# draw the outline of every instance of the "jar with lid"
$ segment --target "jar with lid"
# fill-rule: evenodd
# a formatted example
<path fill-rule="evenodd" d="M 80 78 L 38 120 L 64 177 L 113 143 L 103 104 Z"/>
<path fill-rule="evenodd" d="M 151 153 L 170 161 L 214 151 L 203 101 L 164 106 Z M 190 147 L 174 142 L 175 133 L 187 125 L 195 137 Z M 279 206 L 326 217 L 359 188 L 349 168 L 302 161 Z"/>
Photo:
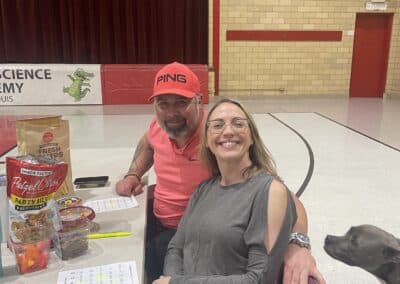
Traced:
<path fill-rule="evenodd" d="M 77 206 L 75 207 L 69 207 L 60 210 L 60 216 L 62 225 L 62 229 L 55 234 L 55 239 L 53 240 L 56 253 L 62 260 L 66 260 L 72 258 L 85 254 L 88 250 L 88 241 L 87 236 L 90 232 L 91 222 L 95 216 L 94 212 L 91 208 L 83 206 Z"/>

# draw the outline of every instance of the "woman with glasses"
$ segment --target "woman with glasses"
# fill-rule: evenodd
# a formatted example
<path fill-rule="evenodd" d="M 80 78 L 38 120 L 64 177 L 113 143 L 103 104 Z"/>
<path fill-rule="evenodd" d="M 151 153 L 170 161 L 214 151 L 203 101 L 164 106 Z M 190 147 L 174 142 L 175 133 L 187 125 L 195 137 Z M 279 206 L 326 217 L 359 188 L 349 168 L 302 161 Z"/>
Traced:
<path fill-rule="evenodd" d="M 215 104 L 210 110 L 207 116 L 201 143 L 201 160 L 212 170 L 212 177 L 200 184 L 193 194 L 176 232 L 169 245 L 164 267 L 164 276 L 152 283 L 160 284 L 165 283 L 274 283 L 283 261 L 283 257 L 289 241 L 289 237 L 297 218 L 295 205 L 290 193 L 279 179 L 271 156 L 262 141 L 252 118 L 242 105 L 233 100 L 225 99 Z"/>

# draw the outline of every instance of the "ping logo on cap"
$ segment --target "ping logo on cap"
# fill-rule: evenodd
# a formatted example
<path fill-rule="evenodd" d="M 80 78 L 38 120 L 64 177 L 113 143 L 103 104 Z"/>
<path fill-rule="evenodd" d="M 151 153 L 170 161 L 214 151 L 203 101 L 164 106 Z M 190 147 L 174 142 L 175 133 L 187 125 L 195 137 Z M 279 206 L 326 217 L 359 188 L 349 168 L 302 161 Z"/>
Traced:
<path fill-rule="evenodd" d="M 149 101 L 152 101 L 156 96 L 169 94 L 181 96 L 188 98 L 192 98 L 199 94 L 200 94 L 200 82 L 198 78 L 194 72 L 188 67 L 182 64 L 177 62 L 173 62 L 173 63 L 166 65 L 160 69 L 157 73 L 154 78 L 153 85 L 153 94 L 150 96 Z"/>
<path fill-rule="evenodd" d="M 173 74 L 164 74 L 158 77 L 157 78 L 156 83 L 157 81 L 157 85 L 161 82 L 165 83 L 171 81 L 175 82 L 186 83 L 187 82 L 186 75 L 182 74 L 178 74 L 177 73 Z"/>

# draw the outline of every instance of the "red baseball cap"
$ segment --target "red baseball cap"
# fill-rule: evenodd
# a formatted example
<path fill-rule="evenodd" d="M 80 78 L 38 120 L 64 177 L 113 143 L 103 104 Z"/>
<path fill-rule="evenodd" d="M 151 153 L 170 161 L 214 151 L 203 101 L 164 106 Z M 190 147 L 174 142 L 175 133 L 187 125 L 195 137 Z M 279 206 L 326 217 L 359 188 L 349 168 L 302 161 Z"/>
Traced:
<path fill-rule="evenodd" d="M 155 77 L 152 96 L 148 99 L 151 101 L 157 96 L 165 94 L 174 94 L 188 98 L 192 98 L 200 94 L 200 83 L 198 77 L 186 66 L 182 64 L 177 62 L 173 62 L 173 63 L 166 65 L 158 71 Z"/>

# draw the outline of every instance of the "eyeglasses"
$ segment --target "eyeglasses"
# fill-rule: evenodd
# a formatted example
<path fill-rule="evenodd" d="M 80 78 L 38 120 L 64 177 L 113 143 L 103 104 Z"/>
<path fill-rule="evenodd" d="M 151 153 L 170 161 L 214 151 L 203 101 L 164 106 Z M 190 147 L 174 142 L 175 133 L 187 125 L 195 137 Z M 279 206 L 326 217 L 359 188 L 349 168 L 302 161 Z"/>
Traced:
<path fill-rule="evenodd" d="M 232 130 L 238 133 L 242 133 L 246 131 L 246 130 L 249 126 L 248 121 L 248 119 L 244 118 L 240 118 L 236 117 L 238 118 L 233 118 L 230 123 L 226 123 L 224 120 L 220 119 L 211 120 L 207 122 L 207 126 L 211 133 L 215 134 L 219 134 L 223 132 L 227 125 L 230 125 Z"/>
<path fill-rule="evenodd" d="M 156 107 L 161 111 L 165 112 L 166 111 L 171 107 L 175 110 L 179 112 L 183 112 L 187 111 L 193 101 L 196 101 L 195 97 L 194 99 L 180 99 L 175 101 L 171 103 L 165 100 L 159 100 L 155 102 Z"/>

